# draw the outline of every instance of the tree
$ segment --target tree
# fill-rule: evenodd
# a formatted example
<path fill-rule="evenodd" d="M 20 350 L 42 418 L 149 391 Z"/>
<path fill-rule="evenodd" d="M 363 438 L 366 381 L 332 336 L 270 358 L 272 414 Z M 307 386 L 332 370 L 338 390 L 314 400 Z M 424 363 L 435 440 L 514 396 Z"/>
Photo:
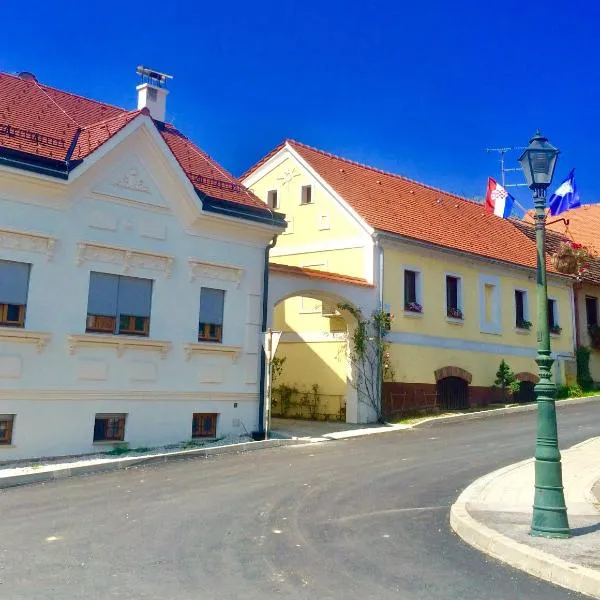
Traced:
<path fill-rule="evenodd" d="M 497 372 L 496 375 L 495 385 L 501 388 L 506 399 L 508 396 L 508 391 L 512 390 L 515 383 L 517 381 L 515 375 L 507 363 L 502 359 Z"/>
<path fill-rule="evenodd" d="M 357 391 L 358 401 L 367 406 L 375 413 L 378 422 L 383 422 L 381 395 L 383 380 L 392 380 L 394 375 L 391 365 L 390 345 L 385 339 L 389 332 L 393 318 L 391 314 L 381 310 L 375 310 L 369 318 L 365 318 L 361 310 L 347 304 L 340 304 L 338 308 L 353 315 L 356 320 L 356 326 L 349 340 L 348 358 L 354 369 L 356 375 L 352 384 Z"/>

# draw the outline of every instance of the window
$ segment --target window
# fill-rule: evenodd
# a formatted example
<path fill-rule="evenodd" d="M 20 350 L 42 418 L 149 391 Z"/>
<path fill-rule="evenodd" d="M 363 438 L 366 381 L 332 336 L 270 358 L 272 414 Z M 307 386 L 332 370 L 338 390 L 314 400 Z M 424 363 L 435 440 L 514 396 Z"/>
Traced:
<path fill-rule="evenodd" d="M 95 272 L 91 272 L 88 300 L 88 312 L 85 332 L 149 336 L 149 329 L 152 289 L 152 280 L 115 275 Z"/>
<path fill-rule="evenodd" d="M 404 269 L 404 310 L 411 312 L 421 313 L 422 311 L 421 293 L 420 286 L 420 274 L 418 271 L 411 269 Z"/>
<path fill-rule="evenodd" d="M 96 414 L 95 418 L 93 442 L 112 441 L 124 441 L 126 414 Z"/>
<path fill-rule="evenodd" d="M 277 190 L 271 190 L 267 192 L 267 203 L 270 208 L 275 209 L 279 209 L 278 192 Z"/>
<path fill-rule="evenodd" d="M 193 413 L 192 430 L 192 438 L 205 437 L 216 437 L 218 413 Z"/>
<path fill-rule="evenodd" d="M 456 276 L 446 275 L 446 300 L 447 316 L 456 319 L 463 319 L 463 314 L 461 306 L 461 278 Z"/>
<path fill-rule="evenodd" d="M 223 319 L 225 291 L 217 289 L 201 287 L 199 327 L 198 341 L 222 342 L 223 330 Z"/>
<path fill-rule="evenodd" d="M 15 415 L 0 415 L 0 445 L 10 445 L 12 442 L 12 437 L 14 418 Z"/>
<path fill-rule="evenodd" d="M 548 325 L 551 333 L 558 334 L 561 330 L 558 320 L 558 312 L 557 301 L 554 299 L 548 299 Z"/>
<path fill-rule="evenodd" d="M 586 296 L 585 300 L 586 308 L 586 312 L 587 322 L 588 328 L 594 326 L 598 326 L 598 298 L 594 297 Z"/>
<path fill-rule="evenodd" d="M 301 191 L 301 203 L 302 205 L 311 204 L 312 202 L 312 189 L 311 185 L 305 185 L 307 186 L 302 186 Z"/>
<path fill-rule="evenodd" d="M 30 264 L 2 260 L 0 263 L 0 326 L 19 327 L 24 327 L 29 282 Z"/>
<path fill-rule="evenodd" d="M 529 320 L 529 309 L 528 292 L 525 290 L 514 289 L 515 301 L 515 326 L 519 329 L 531 329 L 531 323 Z"/>

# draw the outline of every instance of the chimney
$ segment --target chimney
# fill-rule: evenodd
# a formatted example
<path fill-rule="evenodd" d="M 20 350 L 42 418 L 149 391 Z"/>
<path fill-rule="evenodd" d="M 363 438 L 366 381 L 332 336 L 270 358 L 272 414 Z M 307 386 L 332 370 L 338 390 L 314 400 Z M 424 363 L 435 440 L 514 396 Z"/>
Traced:
<path fill-rule="evenodd" d="M 142 83 L 136 87 L 138 94 L 138 102 L 137 106 L 138 110 L 144 108 L 148 109 L 152 118 L 158 121 L 164 122 L 166 113 L 166 98 L 168 91 L 166 88 L 166 83 L 168 79 L 172 79 L 172 76 L 155 71 L 141 65 L 136 68 L 136 73 L 142 77 Z"/>

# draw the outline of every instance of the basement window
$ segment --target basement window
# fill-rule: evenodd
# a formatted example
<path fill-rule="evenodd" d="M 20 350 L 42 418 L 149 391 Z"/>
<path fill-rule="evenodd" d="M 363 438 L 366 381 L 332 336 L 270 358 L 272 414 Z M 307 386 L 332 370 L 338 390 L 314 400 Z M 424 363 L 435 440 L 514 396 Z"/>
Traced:
<path fill-rule="evenodd" d="M 93 442 L 101 442 L 124 441 L 124 438 L 126 418 L 126 414 L 96 414 L 95 419 Z"/>
<path fill-rule="evenodd" d="M 12 437 L 14 420 L 15 415 L 8 415 L 0 415 L 0 445 L 11 445 L 12 441 Z"/>
<path fill-rule="evenodd" d="M 194 413 L 192 423 L 192 438 L 212 438 L 216 437 L 218 413 Z"/>

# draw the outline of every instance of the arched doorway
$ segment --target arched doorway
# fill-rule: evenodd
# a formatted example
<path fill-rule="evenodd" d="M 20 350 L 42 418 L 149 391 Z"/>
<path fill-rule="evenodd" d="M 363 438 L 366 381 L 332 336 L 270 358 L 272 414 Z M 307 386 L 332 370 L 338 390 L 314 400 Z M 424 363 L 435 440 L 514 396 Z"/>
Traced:
<path fill-rule="evenodd" d="M 472 379 L 472 375 L 467 371 L 458 367 L 445 367 L 436 371 L 435 376 L 440 409 L 445 410 L 459 410 L 469 408 L 470 404 L 469 399 L 469 385 Z"/>
<path fill-rule="evenodd" d="M 445 377 L 437 382 L 440 405 L 441 410 L 454 410 L 465 409 L 469 407 L 469 384 L 463 379 L 459 377 Z"/>
<path fill-rule="evenodd" d="M 532 402 L 536 401 L 535 386 L 539 380 L 538 376 L 532 373 L 526 372 L 516 373 L 516 378 L 519 383 L 519 390 L 514 395 L 515 402 L 524 403 Z"/>

